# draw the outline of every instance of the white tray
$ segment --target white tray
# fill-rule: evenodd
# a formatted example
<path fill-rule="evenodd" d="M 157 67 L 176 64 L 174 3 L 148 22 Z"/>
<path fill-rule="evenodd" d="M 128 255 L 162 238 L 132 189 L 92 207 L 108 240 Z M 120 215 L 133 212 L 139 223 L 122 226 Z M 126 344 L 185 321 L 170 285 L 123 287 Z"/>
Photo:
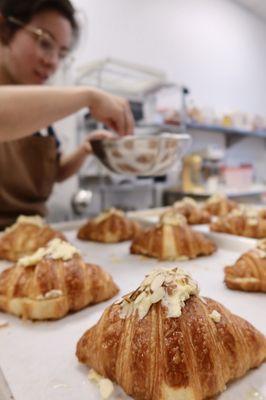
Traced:
<path fill-rule="evenodd" d="M 0 319 L 8 321 L 9 325 L 0 329 L 0 366 L 12 392 L 15 400 L 101 400 L 97 387 L 87 379 L 88 369 L 84 366 L 79 364 L 75 356 L 76 343 L 83 333 L 97 321 L 106 306 L 112 303 L 113 299 L 107 302 L 93 306 L 54 322 L 25 322 L 15 317 L 0 312 Z M 89 242 L 78 241 L 75 237 L 75 231 L 66 232 L 68 237 L 81 251 L 87 261 L 97 263 L 110 272 L 121 289 L 121 296 L 137 286 L 145 274 L 157 265 L 170 266 L 179 265 L 191 273 L 200 285 L 202 295 L 218 300 L 232 311 L 248 320 L 266 334 L 265 294 L 247 293 L 227 290 L 223 283 L 223 267 L 232 263 L 238 258 L 239 254 L 250 247 L 250 242 L 239 238 L 227 241 L 219 240 L 220 248 L 217 253 L 209 257 L 203 257 L 193 261 L 173 262 L 158 262 L 153 259 L 148 259 L 138 256 L 129 255 L 129 242 L 113 245 L 106 245 Z M 252 390 L 256 390 L 266 397 L 266 388 L 265 384 L 266 368 L 265 364 L 258 369 L 252 371 L 236 382 L 229 385 L 227 390 L 219 396 L 219 400 L 245 400 L 259 397 L 247 397 Z M 4 383 L 0 380 L 0 400 L 6 400 L 11 398 Z M 121 390 L 117 388 L 112 400 L 116 399 Z M 126 395 L 122 394 L 120 399 L 130 399 Z"/>

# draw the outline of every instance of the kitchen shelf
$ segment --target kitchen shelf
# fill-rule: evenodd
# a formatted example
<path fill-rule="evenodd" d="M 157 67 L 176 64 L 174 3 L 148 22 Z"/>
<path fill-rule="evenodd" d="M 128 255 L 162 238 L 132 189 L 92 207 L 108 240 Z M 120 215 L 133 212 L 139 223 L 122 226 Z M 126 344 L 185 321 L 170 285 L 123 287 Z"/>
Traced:
<path fill-rule="evenodd" d="M 209 125 L 201 124 L 189 123 L 185 126 L 189 129 L 194 130 L 198 130 L 225 134 L 232 135 L 246 136 L 251 137 L 255 137 L 266 138 L 266 131 L 251 131 L 234 128 L 217 126 L 218 125 Z"/>
<path fill-rule="evenodd" d="M 259 131 L 260 130 L 255 131 L 251 131 L 230 127 L 225 127 L 214 125 L 209 125 L 192 123 L 188 123 L 186 126 L 187 130 L 196 132 L 197 131 L 202 131 L 214 133 L 222 134 L 226 135 L 226 143 L 227 147 L 229 147 L 234 144 L 240 140 L 245 138 L 248 137 L 255 137 L 259 138 L 266 139 L 266 132 L 265 130 Z"/>
<path fill-rule="evenodd" d="M 165 131 L 176 133 L 191 132 L 208 132 L 226 135 L 226 143 L 228 147 L 242 139 L 248 137 L 255 137 L 259 138 L 266 139 L 266 130 L 256 131 L 251 131 L 228 127 L 224 127 L 215 125 L 211 125 L 192 123 L 188 123 L 184 125 L 166 124 L 150 123 L 138 123 L 136 127 L 143 128 L 149 128 L 153 129 L 158 133 Z"/>

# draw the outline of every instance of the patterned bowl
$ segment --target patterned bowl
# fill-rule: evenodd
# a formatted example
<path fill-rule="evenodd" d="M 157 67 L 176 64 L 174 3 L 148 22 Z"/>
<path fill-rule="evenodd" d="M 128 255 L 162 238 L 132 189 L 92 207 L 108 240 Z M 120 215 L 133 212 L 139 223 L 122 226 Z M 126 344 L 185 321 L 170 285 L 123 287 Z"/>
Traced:
<path fill-rule="evenodd" d="M 114 173 L 133 176 L 155 176 L 164 174 L 180 160 L 191 144 L 191 137 L 187 134 L 165 133 L 157 135 L 136 135 L 121 137 L 116 137 L 115 139 L 93 140 L 91 144 L 95 155 L 108 170 Z"/>

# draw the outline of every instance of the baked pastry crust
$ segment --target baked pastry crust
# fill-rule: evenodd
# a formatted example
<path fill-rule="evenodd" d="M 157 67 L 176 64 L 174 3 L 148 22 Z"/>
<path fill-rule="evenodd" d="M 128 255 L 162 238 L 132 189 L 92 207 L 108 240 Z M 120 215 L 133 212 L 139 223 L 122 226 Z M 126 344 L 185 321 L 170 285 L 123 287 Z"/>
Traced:
<path fill-rule="evenodd" d="M 55 238 L 60 238 L 66 240 L 65 236 L 60 232 L 55 230 L 45 223 L 41 226 L 28 222 L 23 222 L 21 223 L 15 224 L 14 229 L 12 227 L 7 229 L 0 237 L 0 259 L 11 261 L 16 261 L 20 258 L 33 253 L 39 248 L 44 246 L 51 240 Z"/>
<path fill-rule="evenodd" d="M 80 228 L 78 232 L 77 237 L 82 240 L 95 241 L 105 243 L 117 243 L 119 242 L 133 239 L 140 230 L 141 229 L 138 223 L 127 218 L 123 212 L 115 209 L 112 209 L 108 211 L 101 214 L 97 217 L 88 221 L 87 223 Z"/>
<path fill-rule="evenodd" d="M 86 264 L 82 259 L 79 254 L 74 254 L 70 260 L 56 259 L 45 257 L 34 265 L 25 266 L 18 263 L 11 267 L 3 271 L 0 275 L 0 310 L 10 313 L 22 318 L 36 320 L 57 319 L 61 318 L 70 312 L 80 310 L 88 305 L 100 302 L 108 299 L 112 297 L 118 292 L 118 288 L 109 274 L 96 265 L 90 264 Z"/>
<path fill-rule="evenodd" d="M 166 213 L 171 213 L 169 212 L 182 214 L 187 220 L 188 224 L 194 225 L 195 224 L 207 224 L 211 221 L 211 217 L 210 213 L 201 206 L 197 204 L 195 200 L 191 198 L 187 197 L 186 197 L 181 201 L 175 202 L 172 207 L 168 211 L 167 209 Z"/>
<path fill-rule="evenodd" d="M 259 366 L 266 357 L 266 338 L 249 323 L 243 319 L 233 314 L 219 303 L 209 298 L 203 298 L 193 295 L 186 302 L 179 317 L 169 318 L 162 300 L 151 305 L 146 315 L 141 319 L 136 311 L 123 318 L 121 314 L 121 304 L 114 304 L 106 309 L 97 324 L 84 333 L 77 345 L 76 355 L 80 361 L 101 375 L 119 384 L 127 394 L 138 400 L 167 400 L 171 399 L 184 400 L 202 400 L 212 397 L 225 389 L 227 382 L 242 376 L 250 369 Z M 220 318 L 212 319 L 215 314 Z"/>
<path fill-rule="evenodd" d="M 212 215 L 218 216 L 222 216 L 226 215 L 232 211 L 233 210 L 238 208 L 240 206 L 234 201 L 229 199 L 226 195 L 220 194 L 215 194 L 206 200 L 205 205 L 202 207 Z"/>
<path fill-rule="evenodd" d="M 234 210 L 226 216 L 221 217 L 211 223 L 210 227 L 211 231 L 227 233 L 235 235 L 254 238 L 261 239 L 266 238 L 266 219 L 263 215 L 261 211 L 255 211 L 251 209 L 238 209 Z"/>
<path fill-rule="evenodd" d="M 251 291 L 266 292 L 266 238 L 255 248 L 250 250 L 242 255 L 236 262 L 233 266 L 229 266 L 225 267 L 225 284 L 229 289 L 247 291 Z"/>
<path fill-rule="evenodd" d="M 131 254 L 141 254 L 147 256 L 156 258 L 160 260 L 181 260 L 192 259 L 202 255 L 210 255 L 216 250 L 216 246 L 214 242 L 199 232 L 193 231 L 189 225 L 188 225 L 182 221 L 180 224 L 171 224 L 162 222 L 154 227 L 148 228 L 135 237 L 132 242 L 130 249 Z M 166 214 L 163 218 L 168 217 Z"/>

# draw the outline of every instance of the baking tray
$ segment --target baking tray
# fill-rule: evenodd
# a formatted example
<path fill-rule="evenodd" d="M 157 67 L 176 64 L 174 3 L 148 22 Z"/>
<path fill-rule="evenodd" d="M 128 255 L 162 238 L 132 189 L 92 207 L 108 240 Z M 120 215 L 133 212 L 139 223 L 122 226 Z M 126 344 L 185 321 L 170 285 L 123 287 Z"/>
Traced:
<path fill-rule="evenodd" d="M 8 322 L 8 326 L 0 329 L 0 365 L 6 381 L 9 387 L 0 380 L 0 400 L 11 399 L 11 391 L 15 400 L 100 400 L 100 395 L 95 384 L 87 380 L 88 368 L 79 364 L 75 356 L 76 343 L 83 333 L 98 320 L 106 306 L 116 300 L 114 298 L 109 301 L 89 307 L 75 314 L 71 314 L 59 321 L 47 322 L 37 322 L 23 321 L 8 314 L 0 313 L 0 319 Z M 121 290 L 118 297 L 137 287 L 143 276 L 156 266 L 161 265 L 167 267 L 179 265 L 193 275 L 200 285 L 202 295 L 218 300 L 233 312 L 247 319 L 266 334 L 265 294 L 239 292 L 227 290 L 223 283 L 223 266 L 234 263 L 241 253 L 250 247 L 249 239 L 239 238 L 232 238 L 228 241 L 223 239 L 219 236 L 219 250 L 210 257 L 202 257 L 192 261 L 174 262 L 160 262 L 140 256 L 129 254 L 129 242 L 118 244 L 101 244 L 89 242 L 83 242 L 76 239 L 76 231 L 64 231 L 70 241 L 80 249 L 82 254 L 87 261 L 99 264 L 111 273 Z M 251 371 L 243 378 L 229 385 L 227 390 L 219 396 L 219 400 L 242 400 L 261 399 L 252 394 L 259 393 L 266 398 L 266 364 L 258 369 Z M 122 399 L 129 399 L 120 388 L 116 387 L 114 396 L 109 400 Z M 6 391 L 5 398 L 3 392 L 4 388 Z"/>

